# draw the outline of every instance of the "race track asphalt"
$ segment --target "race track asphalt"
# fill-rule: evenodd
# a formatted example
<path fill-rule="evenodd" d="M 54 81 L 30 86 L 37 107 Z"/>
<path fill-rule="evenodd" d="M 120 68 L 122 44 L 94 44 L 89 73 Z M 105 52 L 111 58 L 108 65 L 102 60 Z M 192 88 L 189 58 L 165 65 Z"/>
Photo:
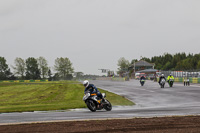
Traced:
<path fill-rule="evenodd" d="M 88 109 L 82 109 L 55 111 L 42 111 L 18 113 L 0 113 L 0 125 L 12 124 L 21 123 L 49 122 L 56 121 L 80 120 L 97 119 L 123 118 L 148 117 L 171 116 L 194 115 L 200 115 L 200 85 L 196 84 L 189 86 L 184 86 L 180 83 L 174 83 L 174 87 L 171 88 L 166 84 L 165 88 L 160 88 L 157 82 L 150 81 L 146 81 L 144 86 L 140 86 L 139 82 L 138 80 L 122 81 L 112 81 L 95 80 L 91 81 L 97 87 L 121 95 L 136 103 L 136 105 L 132 106 L 114 106 L 112 111 L 107 112 L 105 111 L 90 112 Z"/>

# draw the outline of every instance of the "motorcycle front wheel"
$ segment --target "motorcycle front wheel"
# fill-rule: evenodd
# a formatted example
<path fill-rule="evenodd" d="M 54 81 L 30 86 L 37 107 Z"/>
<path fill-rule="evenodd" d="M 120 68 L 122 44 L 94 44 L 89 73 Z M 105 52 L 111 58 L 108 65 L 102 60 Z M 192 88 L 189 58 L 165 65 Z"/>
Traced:
<path fill-rule="evenodd" d="M 161 84 L 161 88 L 164 88 L 164 84 Z"/>
<path fill-rule="evenodd" d="M 91 100 L 86 102 L 87 106 L 90 111 L 95 112 L 97 108 L 96 107 L 96 103 L 95 105 L 94 101 Z"/>
<path fill-rule="evenodd" d="M 170 87 L 174 86 L 173 85 L 172 81 L 171 83 L 170 81 Z"/>
<path fill-rule="evenodd" d="M 104 105 L 103 106 L 106 111 L 111 111 L 112 110 L 112 106 L 110 102 L 106 99 L 105 98 Z"/>

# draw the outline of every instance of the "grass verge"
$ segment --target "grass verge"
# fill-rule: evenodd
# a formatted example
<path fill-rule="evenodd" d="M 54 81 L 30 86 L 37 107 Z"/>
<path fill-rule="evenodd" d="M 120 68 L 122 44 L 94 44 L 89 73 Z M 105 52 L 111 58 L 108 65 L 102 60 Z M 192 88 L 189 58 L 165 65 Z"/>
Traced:
<path fill-rule="evenodd" d="M 86 106 L 82 99 L 84 91 L 84 87 L 80 84 L 77 82 L 72 81 L 74 82 L 67 81 L 65 82 L 61 82 L 36 83 L 4 83 L 0 83 L 0 113 L 7 112 L 17 112 L 38 111 L 59 110 L 71 109 L 80 108 L 85 108 Z M 133 105 L 135 104 L 121 96 L 108 92 L 104 90 L 100 90 L 101 92 L 105 92 L 107 96 L 106 98 L 113 104 L 111 105 Z"/>

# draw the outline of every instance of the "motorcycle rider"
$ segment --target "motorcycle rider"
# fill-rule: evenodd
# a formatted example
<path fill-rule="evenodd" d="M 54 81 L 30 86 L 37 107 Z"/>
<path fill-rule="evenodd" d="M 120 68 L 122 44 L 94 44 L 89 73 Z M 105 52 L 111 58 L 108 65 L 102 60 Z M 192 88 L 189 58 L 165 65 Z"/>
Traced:
<path fill-rule="evenodd" d="M 142 80 L 145 80 L 145 78 L 143 74 L 140 78 L 140 82 L 141 84 Z"/>
<path fill-rule="evenodd" d="M 174 77 L 170 74 L 167 79 L 167 80 L 169 84 L 170 79 L 174 80 Z M 173 83 L 172 82 L 172 84 L 173 84 Z"/>
<path fill-rule="evenodd" d="M 163 78 L 166 82 L 166 77 L 165 79 L 164 74 L 161 74 L 161 75 L 159 79 L 159 83 L 158 81 L 159 85 L 162 80 Z"/>
<path fill-rule="evenodd" d="M 97 97 L 103 100 L 102 97 L 102 95 L 98 90 L 93 84 L 89 84 L 89 82 L 90 81 L 87 80 L 83 81 L 83 84 L 85 88 L 85 91 L 83 92 L 89 91 L 91 95 L 97 95 Z"/>
<path fill-rule="evenodd" d="M 173 78 L 172 74 L 170 74 L 167 79 L 168 81 L 170 78 L 174 80 L 174 76 Z"/>

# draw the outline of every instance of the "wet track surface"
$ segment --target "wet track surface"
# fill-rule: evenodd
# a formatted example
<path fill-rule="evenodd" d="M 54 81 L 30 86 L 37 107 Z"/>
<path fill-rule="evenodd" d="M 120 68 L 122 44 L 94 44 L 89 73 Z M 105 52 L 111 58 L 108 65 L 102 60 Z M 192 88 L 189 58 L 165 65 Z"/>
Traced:
<path fill-rule="evenodd" d="M 110 81 L 101 81 L 95 80 L 90 82 L 94 84 L 98 87 L 123 96 L 136 103 L 136 106 L 128 106 L 126 107 L 114 106 L 112 111 L 108 112 L 104 111 L 91 112 L 87 109 L 78 109 L 71 111 L 56 111 L 42 112 L 8 113 L 4 113 L 0 114 L 0 125 L 3 125 L 7 123 L 19 123 L 53 121 L 77 120 L 90 119 L 97 119 L 118 118 L 123 118 L 146 117 L 168 116 L 181 115 L 200 115 L 200 85 L 183 86 L 183 84 L 175 83 L 173 88 L 169 88 L 167 84 L 165 88 L 160 88 L 156 82 L 150 81 L 146 81 L 145 86 L 140 86 L 139 81 L 137 80 L 133 80 L 124 82 Z"/>

